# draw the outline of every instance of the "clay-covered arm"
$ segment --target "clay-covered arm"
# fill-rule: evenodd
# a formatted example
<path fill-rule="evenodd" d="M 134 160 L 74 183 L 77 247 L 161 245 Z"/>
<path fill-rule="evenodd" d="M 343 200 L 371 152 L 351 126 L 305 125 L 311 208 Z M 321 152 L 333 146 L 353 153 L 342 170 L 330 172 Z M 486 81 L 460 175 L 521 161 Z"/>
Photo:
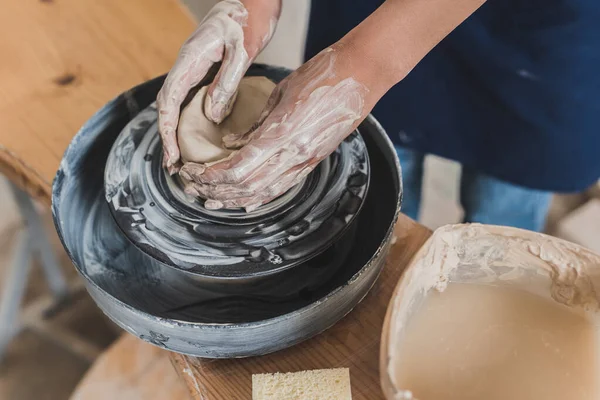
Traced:
<path fill-rule="evenodd" d="M 374 103 L 394 85 L 403 79 L 429 51 L 485 2 L 485 0 L 387 0 L 383 5 L 338 42 L 345 63 L 355 78 L 368 87 L 371 93 L 368 104 Z"/>
<path fill-rule="evenodd" d="M 256 129 L 250 132 L 228 135 L 223 139 L 226 147 L 238 149 L 225 160 L 207 165 L 186 163 L 179 174 L 191 182 L 186 189 L 188 193 L 200 196 L 208 200 L 205 204 L 208 208 L 231 208 L 244 207 L 251 210 L 277 197 L 302 180 L 322 160 L 334 151 L 339 144 L 366 116 L 387 90 L 404 78 L 417 63 L 442 39 L 481 5 L 485 0 L 388 0 L 380 8 L 333 46 L 321 52 L 283 80 L 274 91 Z"/>

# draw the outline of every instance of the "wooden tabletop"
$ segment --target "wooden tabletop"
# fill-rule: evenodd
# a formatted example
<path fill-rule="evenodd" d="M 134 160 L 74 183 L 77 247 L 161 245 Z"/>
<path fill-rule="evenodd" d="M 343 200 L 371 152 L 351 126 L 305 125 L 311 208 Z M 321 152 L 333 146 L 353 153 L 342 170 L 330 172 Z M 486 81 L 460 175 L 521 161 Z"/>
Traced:
<path fill-rule="evenodd" d="M 63 154 L 70 140 L 88 118 L 110 99 L 133 86 L 168 71 L 175 59 L 180 46 L 193 30 L 196 24 L 177 0 L 30 0 L 3 0 L 0 15 L 0 52 L 2 59 L 0 66 L 0 171 L 32 195 L 49 204 L 51 183 Z"/>

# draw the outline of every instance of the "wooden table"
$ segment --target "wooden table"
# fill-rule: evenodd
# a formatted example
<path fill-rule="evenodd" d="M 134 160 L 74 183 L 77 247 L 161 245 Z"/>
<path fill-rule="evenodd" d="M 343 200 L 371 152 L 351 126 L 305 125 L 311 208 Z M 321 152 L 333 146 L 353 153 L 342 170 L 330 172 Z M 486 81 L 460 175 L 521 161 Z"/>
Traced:
<path fill-rule="evenodd" d="M 194 29 L 195 23 L 175 0 L 103 0 L 41 0 L 35 1 L 5 0 L 0 18 L 0 54 L 4 55 L 0 68 L 0 171 L 31 195 L 49 204 L 52 181 L 63 153 L 71 139 L 85 121 L 106 102 L 126 89 L 168 70 L 174 61 L 180 45 Z M 294 347 L 268 356 L 237 360 L 209 361 L 171 354 L 172 361 L 193 397 L 199 399 L 251 399 L 251 373 L 284 372 L 315 368 L 350 367 L 354 400 L 381 398 L 378 374 L 379 339 L 386 308 L 394 287 L 405 265 L 430 234 L 427 229 L 402 215 L 396 230 L 397 239 L 383 273 L 370 293 L 356 309 L 332 328 L 319 336 Z M 125 336 L 99 359 L 75 393 L 77 399 L 94 399 L 98 390 L 113 390 L 114 394 L 104 398 L 124 399 L 142 393 L 141 398 L 179 398 L 183 395 L 172 377 L 166 353 L 129 336 Z"/>
<path fill-rule="evenodd" d="M 0 171 L 31 195 L 50 205 L 51 184 L 65 149 L 73 136 L 88 118 L 110 99 L 133 86 L 168 71 L 176 58 L 179 47 L 194 29 L 196 24 L 177 0 L 37 0 L 33 1 L 3 0 L 0 15 L 0 53 L 2 57 L 0 64 Z"/>

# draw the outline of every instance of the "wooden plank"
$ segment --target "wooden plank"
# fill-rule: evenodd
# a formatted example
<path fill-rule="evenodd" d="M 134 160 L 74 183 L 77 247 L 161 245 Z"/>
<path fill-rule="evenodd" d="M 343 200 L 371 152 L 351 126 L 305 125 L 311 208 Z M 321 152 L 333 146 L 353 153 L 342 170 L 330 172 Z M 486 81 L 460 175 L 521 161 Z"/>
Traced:
<path fill-rule="evenodd" d="M 190 397 L 184 383 L 178 377 L 169 360 L 168 352 L 155 347 L 128 334 L 125 334 L 106 351 L 98 359 L 80 382 L 72 395 L 70 400 L 129 400 L 133 399 L 156 400 L 182 400 Z"/>
<path fill-rule="evenodd" d="M 184 379 L 193 398 L 207 400 L 246 400 L 251 398 L 251 375 L 258 373 L 291 372 L 312 369 L 346 367 L 350 369 L 353 400 L 373 400 L 384 399 L 380 388 L 379 369 L 379 351 L 381 332 L 388 303 L 402 272 L 412 257 L 431 234 L 430 230 L 401 214 L 395 232 L 397 237 L 381 275 L 368 295 L 351 313 L 327 331 L 316 337 L 291 348 L 266 356 L 243 359 L 225 360 L 209 360 L 175 354 L 170 355 L 180 376 Z"/>
<path fill-rule="evenodd" d="M 35 1 L 5 0 L 0 18 L 0 54 L 4 55 L 0 67 L 0 171 L 29 193 L 49 204 L 51 183 L 67 145 L 85 121 L 105 103 L 128 88 L 166 72 L 172 66 L 180 46 L 191 33 L 196 24 L 177 0 L 102 0 L 55 0 Z"/>

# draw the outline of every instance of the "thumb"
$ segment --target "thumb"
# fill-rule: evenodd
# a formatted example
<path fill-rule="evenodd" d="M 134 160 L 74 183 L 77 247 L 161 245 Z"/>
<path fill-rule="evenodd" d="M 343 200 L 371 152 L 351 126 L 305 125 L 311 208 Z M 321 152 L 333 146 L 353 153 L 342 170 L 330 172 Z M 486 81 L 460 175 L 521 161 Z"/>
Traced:
<path fill-rule="evenodd" d="M 250 61 L 242 42 L 239 42 L 226 44 L 223 62 L 217 75 L 209 87 L 204 106 L 205 116 L 217 124 L 222 122 L 228 115 L 231 111 L 240 81 L 245 74 L 251 62 Z"/>

